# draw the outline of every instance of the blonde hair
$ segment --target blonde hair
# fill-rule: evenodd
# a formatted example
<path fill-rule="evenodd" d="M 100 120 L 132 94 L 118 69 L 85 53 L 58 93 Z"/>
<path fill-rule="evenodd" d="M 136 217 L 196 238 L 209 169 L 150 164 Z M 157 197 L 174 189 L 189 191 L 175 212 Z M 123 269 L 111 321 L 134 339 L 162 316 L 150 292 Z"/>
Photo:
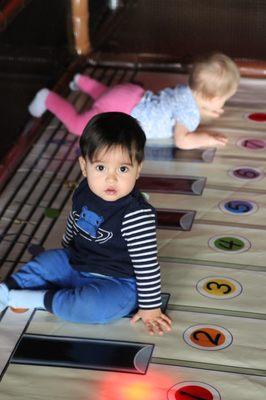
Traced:
<path fill-rule="evenodd" d="M 214 53 L 204 56 L 203 56 L 196 60 L 192 67 L 189 77 L 189 87 L 194 91 L 199 93 L 206 98 L 212 98 L 218 96 L 225 96 L 237 89 L 240 77 L 239 71 L 234 61 L 227 56 L 221 53 Z"/>

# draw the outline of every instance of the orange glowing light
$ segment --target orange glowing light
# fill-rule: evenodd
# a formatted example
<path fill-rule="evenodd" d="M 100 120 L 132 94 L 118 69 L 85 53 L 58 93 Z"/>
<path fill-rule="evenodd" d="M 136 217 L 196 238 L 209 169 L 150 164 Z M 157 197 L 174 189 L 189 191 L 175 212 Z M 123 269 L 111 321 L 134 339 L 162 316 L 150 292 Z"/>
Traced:
<path fill-rule="evenodd" d="M 136 382 L 121 388 L 121 395 L 124 396 L 123 398 L 127 400 L 138 400 L 149 399 L 152 391 L 153 390 L 152 386 L 148 383 L 142 382 Z"/>
<path fill-rule="evenodd" d="M 99 393 L 101 398 L 111 400 L 159 400 L 166 399 L 167 393 L 170 387 L 172 387 L 175 382 L 165 373 L 160 373 L 152 371 L 148 371 L 146 375 L 133 374 L 112 372 L 108 374 L 102 383 Z"/>

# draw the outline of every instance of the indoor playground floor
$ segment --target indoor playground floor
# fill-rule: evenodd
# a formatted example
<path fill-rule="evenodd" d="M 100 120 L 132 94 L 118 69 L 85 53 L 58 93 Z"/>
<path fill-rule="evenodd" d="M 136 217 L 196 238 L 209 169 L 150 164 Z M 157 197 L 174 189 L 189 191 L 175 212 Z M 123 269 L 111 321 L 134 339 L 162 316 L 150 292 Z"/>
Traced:
<path fill-rule="evenodd" d="M 149 336 L 141 323 L 131 326 L 127 317 L 108 325 L 84 325 L 67 323 L 42 310 L 28 311 L 20 313 L 7 309 L 0 318 L 0 373 L 2 377 L 0 384 L 1 400 L 21 399 L 114 400 L 265 400 L 266 386 L 265 320 L 266 280 L 266 100 L 265 96 L 266 80 L 242 79 L 238 93 L 231 100 L 221 118 L 205 127 L 210 131 L 214 129 L 228 134 L 229 142 L 225 148 L 204 150 L 182 151 L 174 149 L 171 142 L 161 141 L 148 142 L 143 172 L 138 185 L 158 211 L 158 238 L 162 280 L 164 307 L 172 320 L 172 331 L 162 337 Z M 2 260 L 1 280 L 34 256 L 45 249 L 59 247 L 71 201 L 71 194 L 81 177 L 78 164 L 78 140 L 53 118 L 15 173 L 2 194 L 0 255 Z M 165 86 L 185 81 L 186 77 L 172 73 L 90 66 L 86 72 L 108 84 L 133 80 L 142 81 L 146 88 L 157 90 Z M 72 92 L 69 97 L 79 110 L 90 105 L 88 98 L 79 92 Z"/>

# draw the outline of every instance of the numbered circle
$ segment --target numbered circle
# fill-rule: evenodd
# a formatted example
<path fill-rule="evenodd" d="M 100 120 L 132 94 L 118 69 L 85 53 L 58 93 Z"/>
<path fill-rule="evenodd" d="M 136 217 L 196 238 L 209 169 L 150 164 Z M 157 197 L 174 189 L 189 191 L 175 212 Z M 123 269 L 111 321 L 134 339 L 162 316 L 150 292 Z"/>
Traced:
<path fill-rule="evenodd" d="M 257 113 L 252 113 L 247 115 L 246 117 L 250 120 L 254 122 L 262 123 L 266 123 L 266 113 L 260 112 L 255 112 Z"/>
<path fill-rule="evenodd" d="M 232 177 L 239 180 L 260 180 L 262 179 L 264 175 L 262 171 L 260 169 L 247 166 L 241 166 L 243 167 L 239 167 L 232 170 L 229 170 L 228 174 Z"/>
<path fill-rule="evenodd" d="M 59 217 L 60 213 L 61 212 L 57 209 L 53 208 L 45 208 L 44 212 L 45 216 L 51 219 L 55 219 Z"/>
<path fill-rule="evenodd" d="M 168 400 L 221 400 L 221 397 L 219 393 L 215 388 L 208 384 L 202 382 L 192 381 L 182 382 L 177 384 L 170 388 L 167 394 Z"/>
<path fill-rule="evenodd" d="M 10 307 L 10 309 L 13 313 L 22 314 L 20 313 L 25 313 L 30 309 L 22 308 L 16 308 Z"/>
<path fill-rule="evenodd" d="M 209 243 L 210 248 L 219 252 L 228 253 L 241 253 L 247 251 L 251 246 L 250 242 L 245 238 L 243 237 L 238 236 L 234 235 L 236 236 L 215 236 L 210 239 L 208 245 Z"/>
<path fill-rule="evenodd" d="M 220 276 L 214 276 L 208 277 L 202 279 L 197 283 L 196 288 L 198 292 L 202 295 L 206 297 L 217 299 L 230 299 L 238 296 L 242 293 L 243 289 L 239 282 L 231 278 Z"/>
<path fill-rule="evenodd" d="M 256 203 L 252 201 L 242 200 L 227 200 L 219 203 L 219 207 L 223 212 L 236 215 L 247 215 L 252 214 L 258 210 L 258 207 Z"/>
<path fill-rule="evenodd" d="M 183 337 L 184 341 L 190 346 L 198 349 L 212 351 L 221 350 L 231 345 L 233 339 L 231 333 L 226 329 L 219 326 L 213 325 L 209 325 L 205 324 L 203 325 L 196 325 L 189 328 L 184 332 Z"/>
<path fill-rule="evenodd" d="M 240 147 L 249 150 L 256 150 L 256 151 L 260 150 L 264 150 L 266 146 L 266 140 L 257 138 L 242 138 L 238 140 L 236 144 Z"/>

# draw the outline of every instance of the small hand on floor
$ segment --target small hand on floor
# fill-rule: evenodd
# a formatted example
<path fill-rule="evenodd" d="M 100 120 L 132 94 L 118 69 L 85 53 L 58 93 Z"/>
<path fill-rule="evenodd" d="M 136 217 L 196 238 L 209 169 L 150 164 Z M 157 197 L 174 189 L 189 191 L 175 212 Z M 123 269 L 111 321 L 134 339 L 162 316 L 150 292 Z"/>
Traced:
<path fill-rule="evenodd" d="M 213 146 L 218 146 L 222 147 L 226 145 L 228 141 L 228 139 L 225 135 L 218 133 L 211 133 L 210 136 L 210 141 L 213 142 Z"/>
<path fill-rule="evenodd" d="M 163 313 L 162 312 L 160 308 L 149 310 L 140 309 L 132 318 L 130 322 L 134 325 L 138 320 L 142 320 L 146 327 L 150 335 L 155 335 L 153 334 L 158 333 L 160 336 L 164 334 L 164 332 L 168 332 L 171 331 L 171 319 Z"/>

